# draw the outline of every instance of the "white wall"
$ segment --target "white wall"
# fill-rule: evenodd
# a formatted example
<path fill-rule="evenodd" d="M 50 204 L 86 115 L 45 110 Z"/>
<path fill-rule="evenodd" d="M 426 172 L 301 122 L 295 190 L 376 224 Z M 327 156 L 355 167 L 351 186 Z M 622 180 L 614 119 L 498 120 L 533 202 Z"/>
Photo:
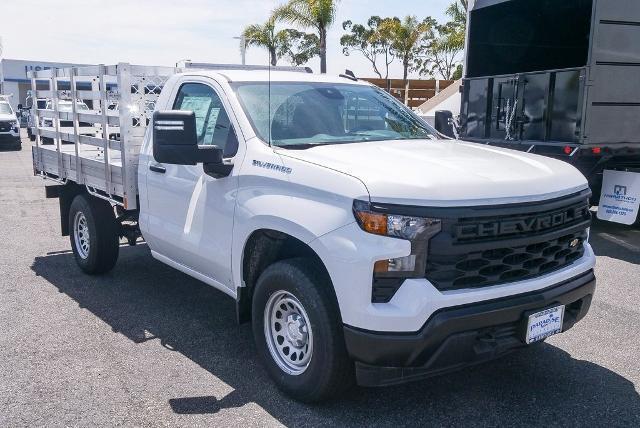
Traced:
<path fill-rule="evenodd" d="M 460 112 L 461 102 L 461 94 L 457 90 L 454 94 L 444 100 L 439 104 L 433 108 L 425 112 L 424 111 L 424 116 L 431 117 L 435 117 L 435 112 L 441 110 L 447 110 L 452 112 L 454 116 L 458 116 Z"/>
<path fill-rule="evenodd" d="M 461 94 L 460 92 L 461 80 L 458 80 L 432 98 L 416 109 L 416 113 L 425 119 L 429 124 L 434 125 L 435 113 L 440 110 L 447 110 L 453 113 L 454 117 L 460 115 L 461 103 Z"/>

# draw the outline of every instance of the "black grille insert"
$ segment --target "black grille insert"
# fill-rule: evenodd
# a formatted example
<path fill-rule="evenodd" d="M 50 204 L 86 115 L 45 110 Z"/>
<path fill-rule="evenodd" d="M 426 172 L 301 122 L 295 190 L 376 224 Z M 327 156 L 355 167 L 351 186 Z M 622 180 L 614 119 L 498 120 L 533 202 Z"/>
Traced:
<path fill-rule="evenodd" d="M 374 278 L 372 289 L 372 303 L 389 303 L 396 293 L 404 281 L 404 278 Z"/>
<path fill-rule="evenodd" d="M 430 242 L 425 277 L 441 291 L 485 287 L 534 278 L 565 267 L 584 255 L 587 232 L 591 218 L 587 194 L 571 196 L 562 201 L 543 202 L 526 206 L 515 206 L 513 212 L 499 206 L 499 215 L 491 216 L 489 206 L 479 215 L 468 216 L 468 209 L 461 208 L 461 215 L 457 218 L 453 215 L 443 220 L 443 231 Z M 519 233 L 513 232 L 513 228 L 525 228 Z M 454 210 L 447 214 L 455 214 Z"/>
<path fill-rule="evenodd" d="M 483 287 L 533 278 L 566 266 L 584 255 L 584 243 L 587 238 L 586 231 L 579 231 L 551 240 L 530 245 L 526 245 L 450 255 L 430 254 L 428 259 L 426 277 L 441 291 L 454 289 Z"/>

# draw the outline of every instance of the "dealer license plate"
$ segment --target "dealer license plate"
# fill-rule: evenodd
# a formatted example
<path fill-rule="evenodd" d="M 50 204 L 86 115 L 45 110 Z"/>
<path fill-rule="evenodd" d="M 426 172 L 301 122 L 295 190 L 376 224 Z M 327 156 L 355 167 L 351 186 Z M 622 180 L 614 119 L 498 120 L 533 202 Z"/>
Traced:
<path fill-rule="evenodd" d="M 563 321 L 565 309 L 565 306 L 563 305 L 535 313 L 529 316 L 527 328 L 526 343 L 529 344 L 543 340 L 548 337 L 562 332 Z"/>

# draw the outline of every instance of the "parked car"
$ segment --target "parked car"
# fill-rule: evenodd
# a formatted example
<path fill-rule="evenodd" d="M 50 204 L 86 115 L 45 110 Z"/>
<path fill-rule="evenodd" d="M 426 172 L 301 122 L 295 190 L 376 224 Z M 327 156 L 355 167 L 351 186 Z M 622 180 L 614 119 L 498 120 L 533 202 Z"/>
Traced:
<path fill-rule="evenodd" d="M 275 383 L 294 398 L 308 402 L 334 398 L 356 381 L 363 386 L 383 386 L 421 379 L 495 358 L 569 329 L 587 314 L 595 289 L 594 254 L 588 242 L 590 219 L 588 181 L 573 166 L 555 159 L 505 149 L 445 139 L 410 110 L 381 89 L 351 78 L 252 68 L 241 70 L 211 68 L 176 74 L 174 69 L 123 64 L 106 67 L 110 79 L 135 85 L 153 78 L 164 81 L 161 94 L 136 94 L 129 87 L 119 88 L 119 115 L 122 133 L 111 162 L 37 146 L 33 158 L 36 174 L 66 183 L 47 187 L 47 196 L 59 198 L 62 234 L 68 236 L 78 266 L 89 275 L 103 274 L 115 267 L 122 237 L 133 245 L 142 234 L 154 258 L 212 286 L 234 299 L 239 322 L 251 322 L 258 354 Z M 96 76 L 94 68 L 33 72 L 32 78 L 56 80 L 59 76 Z M 155 112 L 146 130 L 145 99 L 155 99 Z"/>
<path fill-rule="evenodd" d="M 6 98 L 0 96 L 0 147 L 5 147 L 9 146 L 21 150 L 20 129 L 18 118 L 11 105 Z"/>

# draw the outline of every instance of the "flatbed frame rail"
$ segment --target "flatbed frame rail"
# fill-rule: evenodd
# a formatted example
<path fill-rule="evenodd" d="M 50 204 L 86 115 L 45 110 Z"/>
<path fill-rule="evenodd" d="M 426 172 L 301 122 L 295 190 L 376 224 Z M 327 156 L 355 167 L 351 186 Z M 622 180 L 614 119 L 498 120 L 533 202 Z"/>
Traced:
<path fill-rule="evenodd" d="M 110 66 L 103 65 L 34 71 L 29 73 L 33 97 L 51 100 L 52 109 L 39 109 L 35 101 L 32 106 L 35 141 L 32 154 L 35 175 L 64 184 L 70 181 L 86 187 L 90 193 L 130 210 L 137 210 L 137 170 L 139 153 L 160 92 L 169 77 L 181 70 L 176 68 L 157 66 L 142 66 L 121 63 Z M 60 100 L 71 101 L 71 110 L 60 108 Z M 91 125 L 87 133 L 87 123 Z M 90 105 L 89 111 L 84 105 Z"/>

